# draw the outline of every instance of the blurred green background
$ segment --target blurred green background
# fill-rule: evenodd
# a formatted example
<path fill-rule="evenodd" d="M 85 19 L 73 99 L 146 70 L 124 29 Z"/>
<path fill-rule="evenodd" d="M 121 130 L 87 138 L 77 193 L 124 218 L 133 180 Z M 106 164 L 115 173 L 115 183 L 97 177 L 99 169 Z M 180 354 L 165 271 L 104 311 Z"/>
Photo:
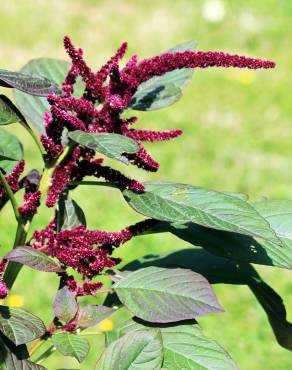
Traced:
<path fill-rule="evenodd" d="M 151 144 L 147 147 L 162 166 L 157 174 L 150 174 L 130 168 L 125 170 L 141 180 L 160 179 L 193 184 L 225 191 L 246 192 L 253 200 L 264 196 L 270 198 L 292 198 L 292 100 L 290 96 L 292 85 L 292 0 L 175 0 L 152 1 L 148 0 L 104 0 L 11 0 L 0 2 L 0 68 L 17 70 L 30 59 L 43 56 L 66 59 L 61 38 L 68 33 L 76 45 L 83 46 L 88 63 L 97 68 L 109 58 L 123 40 L 129 41 L 129 54 L 136 53 L 142 58 L 159 53 L 181 42 L 193 39 L 198 42 L 200 50 L 219 50 L 272 59 L 277 62 L 277 69 L 265 71 L 229 70 L 217 69 L 197 70 L 182 99 L 175 105 L 164 110 L 147 113 L 138 113 L 140 127 L 160 129 L 183 128 L 185 134 L 174 142 Z M 208 335 L 218 340 L 232 355 L 242 369 L 257 370 L 288 370 L 292 368 L 292 354 L 276 343 L 264 313 L 248 289 L 240 286 L 216 286 L 215 291 L 226 312 L 221 315 L 211 315 L 199 320 Z M 71 194 L 87 212 L 90 228 L 117 230 L 142 218 L 128 208 L 117 191 L 105 188 L 91 189 L 84 187 Z M 52 315 L 51 303 L 58 281 L 53 275 L 36 272 L 23 268 L 8 304 L 22 305 L 49 322 Z M 128 261 L 142 255 L 184 247 L 185 243 L 169 235 L 140 237 L 117 250 L 116 254 Z M 292 285 L 290 271 L 259 266 L 258 270 L 271 286 L 283 297 L 288 313 L 288 319 L 292 320 Z M 93 339 L 90 358 L 80 366 L 75 360 L 57 355 L 43 363 L 50 370 L 63 368 L 92 370 L 100 339 Z M 2 255 L 11 247 L 16 225 L 9 204 L 0 215 Z M 23 139 L 28 169 L 35 167 L 41 169 L 41 163 L 33 143 L 23 130 L 15 125 L 9 129 Z M 50 212 L 42 209 L 34 221 L 33 228 L 41 228 L 47 223 Z"/>

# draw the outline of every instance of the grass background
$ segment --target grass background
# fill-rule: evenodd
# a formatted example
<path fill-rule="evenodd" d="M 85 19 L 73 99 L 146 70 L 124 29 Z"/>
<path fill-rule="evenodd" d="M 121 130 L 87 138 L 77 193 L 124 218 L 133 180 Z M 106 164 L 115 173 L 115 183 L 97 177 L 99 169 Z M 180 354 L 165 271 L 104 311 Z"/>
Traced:
<path fill-rule="evenodd" d="M 149 174 L 129 168 L 127 172 L 142 180 L 167 179 L 227 191 L 245 192 L 253 199 L 265 196 L 269 198 L 292 198 L 292 150 L 291 146 L 292 130 L 291 78 L 292 64 L 292 2 L 288 0 L 227 0 L 219 2 L 226 13 L 218 22 L 211 22 L 204 11 L 207 1 L 199 0 L 161 0 L 156 2 L 148 0 L 99 0 L 10 0 L 0 2 L 0 66 L 4 69 L 17 70 L 30 59 L 43 56 L 66 58 L 62 45 L 62 35 L 69 34 L 76 45 L 83 47 L 88 61 L 96 68 L 109 58 L 123 40 L 129 41 L 129 54 L 136 53 L 142 58 L 159 53 L 181 42 L 193 39 L 198 41 L 200 50 L 219 50 L 273 59 L 277 62 L 277 69 L 268 71 L 222 70 L 217 69 L 197 70 L 182 99 L 175 105 L 164 110 L 148 113 L 138 113 L 140 127 L 161 129 L 183 128 L 186 134 L 173 142 L 148 145 L 150 150 L 162 166 L 158 174 Z M 216 286 L 215 290 L 226 311 L 224 315 L 211 315 L 199 321 L 207 334 L 218 340 L 232 355 L 242 369 L 257 370 L 289 370 L 292 365 L 292 354 L 276 343 L 264 313 L 246 286 Z M 126 206 L 118 192 L 107 188 L 93 189 L 82 187 L 72 195 L 88 213 L 89 227 L 117 230 L 141 218 Z M 36 273 L 24 268 L 12 292 L 30 310 L 48 322 L 52 316 L 51 301 L 58 283 L 56 278 L 48 274 Z M 128 261 L 142 255 L 184 247 L 184 242 L 168 235 L 159 235 L 138 238 L 119 249 L 117 254 Z M 290 271 L 260 266 L 259 271 L 267 281 L 284 299 L 290 321 L 292 317 L 292 285 Z M 63 368 L 92 370 L 100 339 L 92 339 L 93 348 L 89 359 L 81 366 L 74 360 L 56 355 L 44 363 L 50 370 Z M 10 207 L 6 206 L 0 217 L 1 232 L 0 239 L 3 254 L 10 248 L 16 227 Z M 11 126 L 10 130 L 23 139 L 29 169 L 33 167 L 41 168 L 41 162 L 30 138 L 18 126 Z M 32 226 L 39 229 L 47 223 L 49 212 L 42 209 Z"/>

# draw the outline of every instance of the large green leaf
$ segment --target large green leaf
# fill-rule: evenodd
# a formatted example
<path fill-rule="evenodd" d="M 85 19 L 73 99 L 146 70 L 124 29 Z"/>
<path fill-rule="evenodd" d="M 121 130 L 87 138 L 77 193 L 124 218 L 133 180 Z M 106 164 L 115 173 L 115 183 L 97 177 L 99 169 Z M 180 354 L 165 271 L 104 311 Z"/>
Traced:
<path fill-rule="evenodd" d="M 0 85 L 5 87 L 14 88 L 23 92 L 27 94 L 39 96 L 46 96 L 51 93 L 55 93 L 60 91 L 57 85 L 52 81 L 45 77 L 40 75 L 38 76 L 26 73 L 18 72 L 13 72 L 5 70 L 0 70 Z"/>
<path fill-rule="evenodd" d="M 78 335 L 70 333 L 59 333 L 54 335 L 53 335 L 52 339 L 55 347 L 61 353 L 65 356 L 70 356 L 76 358 L 79 363 L 83 362 L 87 355 L 89 351 L 89 344 L 86 338 L 78 336 Z"/>
<path fill-rule="evenodd" d="M 287 349 L 292 350 L 292 325 L 287 319 L 286 310 L 282 298 L 267 284 L 250 264 L 233 261 L 229 259 L 216 256 L 204 249 L 195 247 L 196 248 L 182 249 L 158 256 L 146 256 L 123 267 L 127 270 L 134 270 L 144 268 L 149 266 L 170 267 L 177 266 L 190 269 L 205 276 L 210 283 L 215 284 L 219 283 L 230 284 L 239 284 L 248 285 L 258 301 L 266 313 L 277 340 L 280 345 Z"/>
<path fill-rule="evenodd" d="M 149 330 L 139 330 L 130 332 L 113 342 L 106 349 L 97 365 L 96 370 L 137 370 L 141 369 L 154 370 L 160 370 L 163 359 L 163 348 L 161 334 L 159 330 L 146 328 Z"/>
<path fill-rule="evenodd" d="M 4 171 L 8 173 L 14 168 L 16 164 L 15 161 L 20 161 L 23 157 L 23 147 L 21 143 L 17 138 L 16 136 L 15 136 L 3 129 L 0 129 L 0 155 L 6 157 L 13 159 L 11 160 L 1 160 L 0 165 L 0 166 Z"/>
<path fill-rule="evenodd" d="M 199 325 L 193 321 L 189 321 L 179 325 L 175 324 L 169 325 L 155 325 L 155 328 L 159 328 L 161 332 L 163 344 L 164 356 L 163 369 L 172 370 L 184 369 L 185 370 L 234 370 L 238 368 L 230 356 L 218 343 L 204 335 Z M 130 319 L 115 330 L 106 334 L 107 343 L 111 346 L 114 340 L 122 338 L 126 335 L 132 335 L 137 331 L 151 330 L 154 326 L 140 320 L 134 320 Z"/>
<path fill-rule="evenodd" d="M 0 306 L 0 331 L 11 340 L 11 341 L 17 345 L 23 344 L 31 341 L 42 336 L 45 333 L 46 329 L 42 320 L 30 313 L 22 309 L 3 306 Z"/>
<path fill-rule="evenodd" d="M 124 190 L 123 193 L 126 200 L 135 211 L 152 218 L 163 221 L 181 223 L 194 222 L 200 225 L 216 229 L 239 233 L 259 237 L 281 245 L 281 242 L 267 222 L 251 204 L 237 196 L 197 187 L 189 185 L 166 182 L 147 182 L 145 185 L 145 192 L 141 193 L 136 193 L 130 190 Z"/>
<path fill-rule="evenodd" d="M 77 203 L 72 199 L 70 197 L 66 191 L 60 197 L 58 203 L 57 221 L 57 225 L 58 231 L 73 228 L 81 224 L 86 226 L 86 222 L 85 215 L 83 211 Z"/>
<path fill-rule="evenodd" d="M 182 69 L 178 69 L 167 73 L 162 76 L 154 77 L 140 85 L 133 98 L 129 106 L 131 109 L 143 111 L 149 111 L 164 108 L 174 103 L 181 98 L 183 89 L 191 78 L 193 74 L 193 69 L 189 68 L 184 68 Z M 193 41 L 180 44 L 166 52 L 182 52 L 188 50 L 194 50 L 197 44 Z"/>
<path fill-rule="evenodd" d="M 286 200 L 266 200 L 253 204 L 257 210 L 269 223 L 271 227 L 281 241 L 283 246 L 267 241 L 258 241 L 252 238 L 234 233 L 229 233 L 212 229 L 208 229 L 192 223 L 181 225 L 170 225 L 166 223 L 159 224 L 156 228 L 157 231 L 169 231 L 180 238 L 196 246 L 201 246 L 213 253 L 218 255 L 239 261 L 280 267 L 285 268 L 292 269 L 292 201 Z"/>
<path fill-rule="evenodd" d="M 128 162 L 127 158 L 122 154 L 127 153 L 136 153 L 139 149 L 137 143 L 133 140 L 127 137 L 118 134 L 112 133 L 88 133 L 78 130 L 67 133 L 69 134 L 67 135 L 74 141 L 81 145 L 94 150 L 110 158 L 115 159 L 122 162 L 127 164 Z"/>
<path fill-rule="evenodd" d="M 21 70 L 21 72 L 44 76 L 53 81 L 58 85 L 62 84 L 70 66 L 69 62 L 50 58 L 40 58 L 29 61 Z M 29 95 L 16 90 L 15 93 L 16 102 L 21 111 L 40 133 L 45 133 L 45 130 L 43 122 L 43 113 L 50 110 L 50 106 L 45 97 L 38 97 Z M 76 85 L 74 96 L 81 96 L 84 88 L 82 82 L 78 78 Z"/>
<path fill-rule="evenodd" d="M 56 317 L 65 322 L 67 322 L 74 318 L 76 314 L 78 309 L 78 305 L 75 298 L 73 294 L 67 287 L 68 286 L 64 286 L 60 288 L 59 288 L 54 299 L 53 306 L 54 313 Z"/>
<path fill-rule="evenodd" d="M 164 361 L 163 366 L 169 370 L 175 370 L 184 368 L 192 370 L 201 368 L 205 369 L 220 370 L 238 369 L 235 363 L 226 351 L 214 341 L 204 336 L 203 332 L 198 325 L 180 325 L 166 328 L 165 327 L 162 331 L 165 352 L 164 353 Z"/>
<path fill-rule="evenodd" d="M 189 319 L 211 313 L 222 312 L 223 310 L 219 304 L 213 291 L 207 280 L 201 275 L 186 269 L 177 268 L 175 269 L 169 269 L 153 267 L 147 267 L 127 274 L 112 287 L 117 294 L 121 302 L 136 316 L 150 322 L 161 322 L 159 323 L 171 322 Z"/>
<path fill-rule="evenodd" d="M 285 253 L 290 252 L 286 248 L 279 246 L 277 250 L 281 251 L 270 258 L 264 245 L 269 245 L 269 243 L 261 244 L 251 237 L 239 234 L 203 227 L 193 223 L 189 223 L 182 225 L 164 223 L 160 223 L 153 231 L 158 232 L 169 231 L 181 239 L 195 246 L 200 246 L 206 249 L 210 252 L 220 256 L 229 258 L 238 261 L 268 265 L 275 265 L 284 267 L 288 267 L 285 258 Z M 273 244 L 274 247 L 277 244 Z"/>
<path fill-rule="evenodd" d="M 89 304 L 79 309 L 78 314 L 76 321 L 79 327 L 84 328 L 92 327 L 106 318 L 111 315 L 115 312 L 115 309 L 108 307 L 100 305 L 95 305 Z"/>
<path fill-rule="evenodd" d="M 28 360 L 29 354 L 25 345 L 16 346 L 11 342 L 7 340 L 4 336 L 0 336 L 0 368 L 3 370 L 46 370 L 46 368 L 40 365 L 34 363 Z"/>
<path fill-rule="evenodd" d="M 21 113 L 16 106 L 12 103 L 10 99 L 4 95 L 0 95 L 0 125 L 6 125 L 17 122 L 25 122 L 25 119 Z"/>
<path fill-rule="evenodd" d="M 19 246 L 8 253 L 5 257 L 5 259 L 25 265 L 26 265 L 34 269 L 39 271 L 50 272 L 64 272 L 59 263 L 51 258 L 45 253 L 41 251 L 28 246 Z"/>

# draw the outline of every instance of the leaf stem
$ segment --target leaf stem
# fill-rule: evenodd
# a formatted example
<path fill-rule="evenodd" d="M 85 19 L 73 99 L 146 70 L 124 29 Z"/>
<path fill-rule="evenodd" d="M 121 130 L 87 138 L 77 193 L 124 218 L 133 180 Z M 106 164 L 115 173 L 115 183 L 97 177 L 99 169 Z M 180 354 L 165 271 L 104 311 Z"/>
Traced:
<path fill-rule="evenodd" d="M 0 179 L 4 187 L 8 197 L 10 199 L 13 209 L 16 220 L 19 221 L 20 219 L 20 215 L 18 209 L 18 205 L 16 201 L 15 197 L 12 190 L 9 185 L 4 175 L 0 169 Z"/>
<path fill-rule="evenodd" d="M 47 340 L 40 338 L 38 339 L 32 343 L 32 344 L 29 348 L 29 353 L 30 357 L 31 357 L 33 353 L 43 345 L 47 342 L 45 341 Z"/>

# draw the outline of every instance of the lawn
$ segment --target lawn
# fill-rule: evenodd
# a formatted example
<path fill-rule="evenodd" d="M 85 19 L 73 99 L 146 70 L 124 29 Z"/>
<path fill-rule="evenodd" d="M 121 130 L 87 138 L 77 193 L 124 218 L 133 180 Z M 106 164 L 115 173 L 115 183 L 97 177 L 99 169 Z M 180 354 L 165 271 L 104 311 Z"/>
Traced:
<path fill-rule="evenodd" d="M 129 41 L 129 54 L 137 53 L 141 58 L 157 54 L 184 41 L 197 40 L 199 50 L 219 50 L 272 59 L 277 62 L 276 70 L 260 71 L 217 69 L 197 70 L 182 99 L 172 107 L 149 113 L 138 113 L 140 127 L 160 129 L 182 128 L 186 133 L 174 142 L 150 144 L 148 148 L 161 165 L 160 171 L 154 175 L 129 168 L 125 171 L 142 180 L 166 179 L 224 191 L 245 192 L 254 200 L 263 197 L 292 199 L 292 106 L 291 102 L 292 74 L 292 2 L 288 0 L 221 0 L 221 13 L 214 22 L 204 0 L 161 0 L 156 2 L 148 0 L 73 0 L 11 0 L 0 3 L 0 68 L 17 70 L 30 59 L 45 56 L 66 59 L 61 38 L 66 34 L 71 36 L 75 44 L 83 47 L 87 58 L 96 68 L 111 56 L 122 41 Z M 218 299 L 227 312 L 220 315 L 211 315 L 199 320 L 208 335 L 218 340 L 234 357 L 241 369 L 256 370 L 291 370 L 292 354 L 276 343 L 264 312 L 246 286 L 215 286 Z M 115 230 L 142 219 L 126 205 L 117 190 L 105 188 L 91 189 L 84 187 L 72 193 L 73 198 L 88 211 L 88 227 Z M 14 298 L 7 303 L 22 305 L 49 322 L 52 314 L 51 301 L 58 283 L 57 278 L 24 268 L 12 292 Z M 167 251 L 186 246 L 184 242 L 168 235 L 138 237 L 115 253 L 127 261 L 143 255 Z M 258 270 L 271 286 L 283 297 L 290 321 L 292 320 L 292 294 L 291 272 L 259 266 Z M 93 348 L 91 357 L 81 366 L 74 360 L 56 355 L 43 364 L 50 369 L 65 368 L 86 370 L 91 369 L 100 339 L 93 339 Z M 0 215 L 2 255 L 10 248 L 16 225 L 9 204 Z M 23 139 L 26 157 L 30 166 L 41 169 L 41 162 L 31 140 L 16 124 L 9 129 Z M 40 229 L 47 223 L 49 211 L 42 209 L 32 225 Z"/>

